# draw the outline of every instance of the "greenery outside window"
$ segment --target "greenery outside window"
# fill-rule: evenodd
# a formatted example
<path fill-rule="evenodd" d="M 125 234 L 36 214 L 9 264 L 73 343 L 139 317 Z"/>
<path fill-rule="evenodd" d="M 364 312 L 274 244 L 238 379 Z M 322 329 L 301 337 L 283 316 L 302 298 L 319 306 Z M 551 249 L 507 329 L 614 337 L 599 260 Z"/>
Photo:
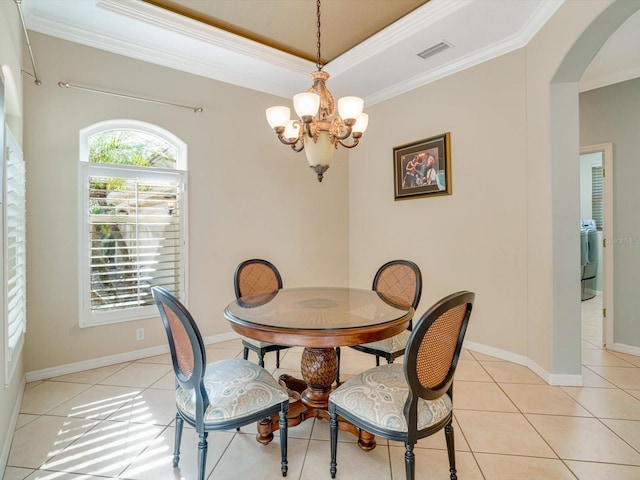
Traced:
<path fill-rule="evenodd" d="M 81 305 L 80 326 L 87 326 L 138 319 L 158 315 L 150 291 L 151 286 L 161 285 L 180 298 L 185 298 L 186 234 L 186 149 L 185 144 L 168 132 L 148 124 L 120 121 L 95 125 L 81 132 L 81 164 L 82 218 L 81 235 L 82 256 L 80 265 Z"/>

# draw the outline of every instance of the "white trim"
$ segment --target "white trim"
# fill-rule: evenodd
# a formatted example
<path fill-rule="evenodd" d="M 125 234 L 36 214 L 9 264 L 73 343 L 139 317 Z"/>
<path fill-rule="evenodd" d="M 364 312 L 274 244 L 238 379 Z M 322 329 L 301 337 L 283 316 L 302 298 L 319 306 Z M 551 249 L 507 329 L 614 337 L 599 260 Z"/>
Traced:
<path fill-rule="evenodd" d="M 614 200 L 613 191 L 613 143 L 605 143 L 580 148 L 580 155 L 594 153 L 602 153 L 602 164 L 605 174 L 603 178 L 603 201 L 604 205 L 603 214 L 603 223 L 602 240 L 608 242 L 608 246 L 602 248 L 602 269 L 603 273 L 602 292 L 602 306 L 606 309 L 607 315 L 603 320 L 603 337 L 605 348 L 613 344 L 614 334 L 614 309 L 613 296 L 614 292 L 613 269 L 614 265 L 613 256 L 613 250 L 614 246 L 613 237 Z"/>
<path fill-rule="evenodd" d="M 2 440 L 2 449 L 0 452 L 0 472 L 4 472 L 6 468 L 12 442 L 18 419 L 26 385 L 26 377 L 23 377 L 19 388 L 18 395 L 11 416 L 8 427 L 5 433 L 5 436 Z"/>
<path fill-rule="evenodd" d="M 640 347 L 636 346 L 618 343 L 613 343 L 607 347 L 609 350 L 617 352 L 622 353 L 638 356 L 640 357 Z"/>
<path fill-rule="evenodd" d="M 88 141 L 91 136 L 97 133 L 110 130 L 128 130 L 139 131 L 159 138 L 170 144 L 176 148 L 176 169 L 170 171 L 187 171 L 187 163 L 188 151 L 187 144 L 171 132 L 153 124 L 136 120 L 126 119 L 113 119 L 95 123 L 80 130 L 79 135 L 79 158 L 81 162 L 89 163 Z"/>
<path fill-rule="evenodd" d="M 526 366 L 541 378 L 548 384 L 554 386 L 583 386 L 582 374 L 551 374 L 536 363 L 529 359 Z"/>
<path fill-rule="evenodd" d="M 222 48 L 226 50 L 264 62 L 283 67 L 307 75 L 313 63 L 290 54 L 285 54 L 273 48 L 220 29 L 213 28 L 202 22 L 172 12 L 148 3 L 135 0 L 95 0 L 97 6 L 163 29 L 174 32 L 189 38 Z"/>
<path fill-rule="evenodd" d="M 576 375 L 566 374 L 551 374 L 527 357 L 519 354 L 473 342 L 464 341 L 464 348 L 480 353 L 513 363 L 524 366 L 528 368 L 548 384 L 556 386 L 583 386 L 581 374 Z"/>
<path fill-rule="evenodd" d="M 548 380 L 548 384 L 554 386 L 571 386 L 580 387 L 584 386 L 583 382 L 582 375 L 557 374 L 551 374 Z"/>
<path fill-rule="evenodd" d="M 0 199 L 2 206 L 2 230 L 3 234 L 2 261 L 2 293 L 0 297 L 3 301 L 4 355 L 4 382 L 6 387 L 11 382 L 24 348 L 27 319 L 26 304 L 27 285 L 26 276 L 26 212 L 25 208 L 26 196 L 26 184 L 25 163 L 22 151 L 6 122 L 4 126 L 5 136 L 4 153 L 0 177 L 2 183 Z M 22 248 L 23 272 L 24 278 L 23 293 L 20 297 L 9 298 L 8 285 L 10 280 L 8 270 L 10 262 L 9 256 L 8 231 L 8 219 L 7 198 L 8 192 L 7 183 L 9 177 L 7 173 L 8 164 L 12 158 L 18 162 L 23 191 L 21 210 L 22 229 L 23 236 L 21 244 Z M 11 348 L 9 344 L 9 325 L 10 319 L 9 304 L 13 300 L 15 305 L 19 304 L 18 310 L 22 312 L 22 330 L 16 344 Z"/>
<path fill-rule="evenodd" d="M 331 72 L 334 77 L 347 72 L 357 65 L 373 58 L 382 51 L 392 47 L 401 41 L 411 37 L 418 31 L 443 19 L 469 4 L 471 0 L 432 0 L 395 22 L 345 53 L 325 65 L 325 69 Z"/>
<path fill-rule="evenodd" d="M 90 302 L 90 287 L 86 280 L 90 278 L 90 265 L 88 261 L 89 229 L 89 212 L 86 201 L 89 197 L 89 184 L 88 180 L 91 175 L 110 175 L 128 178 L 163 180 L 173 178 L 181 189 L 181 212 L 178 219 L 182 243 L 180 250 L 180 287 L 179 298 L 184 304 L 188 303 L 188 235 L 187 220 L 189 215 L 188 204 L 187 144 L 171 132 L 153 124 L 129 119 L 116 119 L 95 123 L 79 130 L 79 166 L 78 171 L 79 211 L 78 216 L 81 220 L 78 232 L 78 274 L 79 290 L 78 298 L 79 326 L 82 328 L 148 318 L 158 315 L 155 306 L 151 306 L 104 312 L 92 312 Z M 176 148 L 176 169 L 141 167 L 95 163 L 89 163 L 89 140 L 92 135 L 109 130 L 130 130 L 139 131 L 159 138 Z"/>
<path fill-rule="evenodd" d="M 59 14 L 62 0 L 37 0 L 34 6 L 29 2 L 25 5 L 27 27 L 31 30 L 125 56 L 287 98 L 308 87 L 308 74 L 315 70 L 313 62 L 188 18 L 139 0 L 98 0 L 84 2 L 70 15 Z M 334 78 L 352 75 L 354 71 L 366 64 L 384 63 L 384 59 L 394 47 L 411 41 L 411 37 L 420 32 L 427 37 L 426 30 L 460 14 L 464 19 L 466 7 L 475 0 L 431 0 L 326 65 L 326 71 L 332 72 Z M 528 43 L 562 4 L 565 0 L 538 0 L 528 18 L 512 28 L 513 34 L 505 36 L 505 40 L 483 47 L 472 46 L 476 52 L 423 76 L 417 76 L 406 82 L 399 76 L 400 81 L 385 82 L 370 95 L 365 96 L 366 103 L 370 105 L 403 93 L 495 57 L 522 47 Z M 103 20 L 104 28 L 92 28 L 91 18 L 98 17 Z M 126 25 L 118 36 L 108 31 L 121 25 Z M 140 26 L 147 33 L 143 37 Z"/>
<path fill-rule="evenodd" d="M 523 366 L 527 366 L 528 361 L 527 357 L 504 350 L 465 340 L 464 343 L 464 348 L 480 353 Z"/>
<path fill-rule="evenodd" d="M 29 372 L 27 372 L 26 377 L 27 382 L 31 382 L 89 370 L 117 364 L 135 361 L 140 359 L 163 354 L 168 353 L 169 349 L 168 345 L 164 345 L 102 357 L 87 360 Z M 230 332 L 202 338 L 205 345 L 219 343 L 240 337 L 234 332 Z"/>

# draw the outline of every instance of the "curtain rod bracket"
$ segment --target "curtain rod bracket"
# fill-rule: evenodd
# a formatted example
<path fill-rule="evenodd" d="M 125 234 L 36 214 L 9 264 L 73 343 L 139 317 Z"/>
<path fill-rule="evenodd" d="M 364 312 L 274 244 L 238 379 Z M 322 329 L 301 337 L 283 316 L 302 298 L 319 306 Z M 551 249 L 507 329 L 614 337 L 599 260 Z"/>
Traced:
<path fill-rule="evenodd" d="M 25 22 L 21 6 L 22 0 L 14 0 L 14 2 L 17 6 L 26 42 L 30 56 L 32 66 L 34 75 L 28 74 L 34 77 L 34 81 L 35 85 L 40 86 L 42 83 L 38 77 L 35 61 Z"/>

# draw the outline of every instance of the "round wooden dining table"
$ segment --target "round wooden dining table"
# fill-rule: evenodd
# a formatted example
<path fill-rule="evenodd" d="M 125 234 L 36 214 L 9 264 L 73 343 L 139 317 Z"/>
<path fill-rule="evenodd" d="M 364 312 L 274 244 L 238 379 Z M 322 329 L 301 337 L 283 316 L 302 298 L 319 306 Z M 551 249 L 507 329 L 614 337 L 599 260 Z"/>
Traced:
<path fill-rule="evenodd" d="M 313 287 L 309 288 L 289 288 L 240 298 L 228 305 L 224 312 L 234 331 L 241 335 L 257 340 L 280 345 L 304 347 L 301 359 L 301 380 L 285 374 L 280 376 L 279 382 L 288 389 L 292 398 L 299 401 L 292 402 L 288 417 L 288 426 L 294 426 L 310 418 L 328 418 L 328 397 L 334 387 L 338 371 L 338 360 L 335 347 L 369 343 L 394 336 L 405 330 L 414 314 L 413 308 L 402 300 L 386 296 L 376 291 L 346 288 Z M 359 447 L 366 451 L 375 448 L 375 436 L 357 428 L 343 419 L 339 419 L 339 428 L 357 435 Z M 279 428 L 278 418 L 262 420 L 258 426 L 258 441 L 265 444 L 270 442 L 273 437 L 273 431 Z"/>

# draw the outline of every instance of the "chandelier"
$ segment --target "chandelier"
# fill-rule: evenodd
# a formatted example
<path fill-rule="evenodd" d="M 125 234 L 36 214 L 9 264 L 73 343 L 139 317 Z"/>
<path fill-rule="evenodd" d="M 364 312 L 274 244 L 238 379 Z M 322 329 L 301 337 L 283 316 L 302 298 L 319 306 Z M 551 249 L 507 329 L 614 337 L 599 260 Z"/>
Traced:
<path fill-rule="evenodd" d="M 320 0 L 317 0 L 317 71 L 310 74 L 314 84 L 305 92 L 294 95 L 293 99 L 294 109 L 300 120 L 290 120 L 290 107 L 282 106 L 269 107 L 266 111 L 267 121 L 283 144 L 288 145 L 296 152 L 305 151 L 308 163 L 317 175 L 318 181 L 322 181 L 324 172 L 329 168 L 333 155 L 339 144 L 347 148 L 355 148 L 368 125 L 368 115 L 363 112 L 364 102 L 362 98 L 350 96 L 339 98 L 338 103 L 338 115 L 336 115 L 336 104 L 333 96 L 325 84 L 331 75 L 322 70 L 320 32 Z"/>

